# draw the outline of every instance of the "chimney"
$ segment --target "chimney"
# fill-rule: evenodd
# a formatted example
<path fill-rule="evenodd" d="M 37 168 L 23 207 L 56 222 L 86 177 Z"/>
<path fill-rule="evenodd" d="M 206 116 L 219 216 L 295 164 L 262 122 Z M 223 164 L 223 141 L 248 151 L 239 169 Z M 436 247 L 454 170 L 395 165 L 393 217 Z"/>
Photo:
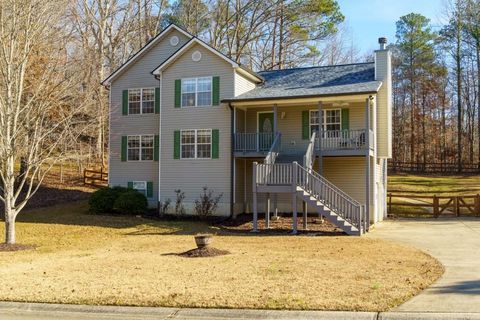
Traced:
<path fill-rule="evenodd" d="M 381 158 L 391 158 L 392 154 L 392 82 L 391 52 L 387 47 L 387 37 L 378 37 L 379 49 L 375 51 L 375 80 L 383 82 L 376 96 L 377 110 L 377 131 L 383 134 L 377 135 L 377 156 Z"/>
<path fill-rule="evenodd" d="M 380 50 L 384 50 L 386 49 L 387 39 L 386 37 L 380 37 L 379 39 L 378 37 L 378 42 L 380 45 Z"/>

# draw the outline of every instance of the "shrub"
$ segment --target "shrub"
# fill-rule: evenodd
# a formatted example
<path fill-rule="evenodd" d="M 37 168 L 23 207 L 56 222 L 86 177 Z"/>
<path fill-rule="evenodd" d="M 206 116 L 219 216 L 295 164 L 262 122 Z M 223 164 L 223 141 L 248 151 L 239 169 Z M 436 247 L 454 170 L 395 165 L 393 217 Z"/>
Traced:
<path fill-rule="evenodd" d="M 171 202 L 171 199 L 169 198 L 164 201 L 159 203 L 159 210 L 160 215 L 164 215 L 169 213 Z"/>
<path fill-rule="evenodd" d="M 174 191 L 176 195 L 175 208 L 175 214 L 180 215 L 184 215 L 185 213 L 185 209 L 183 205 L 183 202 L 185 198 L 185 192 L 184 192 L 179 189 L 174 190 Z"/>
<path fill-rule="evenodd" d="M 89 208 L 90 212 L 95 213 L 108 213 L 113 211 L 114 203 L 118 196 L 116 191 L 110 188 L 103 188 L 98 190 L 93 193 L 89 200 Z"/>
<path fill-rule="evenodd" d="M 223 195 L 221 192 L 218 196 L 214 196 L 213 190 L 209 190 L 206 186 L 203 189 L 203 193 L 201 194 L 199 199 L 195 200 L 195 211 L 199 217 L 206 217 L 210 216 L 214 214 L 218 206 L 218 204 Z"/>
<path fill-rule="evenodd" d="M 121 193 L 115 201 L 114 206 L 115 211 L 122 214 L 130 214 L 134 215 L 146 213 L 148 209 L 148 205 L 147 198 L 142 194 L 135 190 L 129 189 L 127 192 Z"/>

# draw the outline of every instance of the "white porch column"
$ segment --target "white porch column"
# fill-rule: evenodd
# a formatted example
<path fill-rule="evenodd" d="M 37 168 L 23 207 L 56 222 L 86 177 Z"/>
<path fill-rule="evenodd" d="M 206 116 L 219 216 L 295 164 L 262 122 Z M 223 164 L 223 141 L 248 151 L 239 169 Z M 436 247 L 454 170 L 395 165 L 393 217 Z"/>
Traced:
<path fill-rule="evenodd" d="M 368 231 L 370 224 L 370 169 L 371 171 L 370 164 L 370 150 L 368 146 L 366 152 L 366 165 L 365 184 L 366 188 L 365 193 L 365 207 L 366 227 Z M 370 122 L 370 98 L 367 97 L 365 107 L 365 122 L 366 126 L 365 130 L 366 130 L 365 136 L 366 146 L 370 144 L 369 138 Z"/>
<path fill-rule="evenodd" d="M 293 162 L 292 165 L 292 188 L 291 192 L 292 196 L 292 213 L 293 217 L 292 226 L 292 234 L 297 234 L 297 213 L 298 215 L 297 208 L 297 196 L 296 192 L 297 176 L 297 162 Z"/>
<path fill-rule="evenodd" d="M 323 115 L 323 104 L 320 100 L 320 102 L 318 102 L 318 107 L 319 127 L 318 138 L 319 144 L 319 148 L 317 152 L 318 156 L 319 168 L 319 172 L 322 176 L 323 172 L 323 166 L 322 147 L 321 149 L 322 141 L 322 135 Z"/>
<path fill-rule="evenodd" d="M 266 225 L 265 228 L 268 229 L 270 228 L 270 204 L 271 202 L 270 193 L 267 193 L 266 206 L 265 221 Z"/>
<path fill-rule="evenodd" d="M 253 183 L 252 182 L 253 200 L 253 227 L 252 232 L 258 232 L 258 220 L 257 201 L 256 179 L 257 173 L 257 162 L 253 162 L 253 175 L 252 179 Z"/>
<path fill-rule="evenodd" d="M 274 134 L 275 136 L 278 131 L 278 108 L 276 104 L 275 104 L 273 108 L 274 115 L 274 119 L 273 128 Z"/>

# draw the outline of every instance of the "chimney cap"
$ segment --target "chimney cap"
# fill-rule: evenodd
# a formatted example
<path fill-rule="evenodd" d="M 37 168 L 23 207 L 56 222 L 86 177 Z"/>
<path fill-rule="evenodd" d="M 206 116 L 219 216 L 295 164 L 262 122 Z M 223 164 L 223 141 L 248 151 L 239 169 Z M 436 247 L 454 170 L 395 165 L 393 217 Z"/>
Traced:
<path fill-rule="evenodd" d="M 385 37 L 382 37 L 378 38 L 378 43 L 381 44 L 386 44 L 387 42 L 387 38 Z"/>

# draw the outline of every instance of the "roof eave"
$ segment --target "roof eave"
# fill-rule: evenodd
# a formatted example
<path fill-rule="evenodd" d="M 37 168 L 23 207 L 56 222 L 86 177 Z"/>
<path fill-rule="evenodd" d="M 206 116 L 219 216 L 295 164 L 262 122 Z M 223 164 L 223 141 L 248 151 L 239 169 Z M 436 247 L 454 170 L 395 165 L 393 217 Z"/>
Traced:
<path fill-rule="evenodd" d="M 365 91 L 361 91 L 342 93 L 315 94 L 307 95 L 288 96 L 264 97 L 255 98 L 237 99 L 234 98 L 230 99 L 224 99 L 220 102 L 225 103 L 234 103 L 262 101 L 277 100 L 290 100 L 310 98 L 319 98 L 332 97 L 339 96 L 337 97 L 346 96 L 358 95 L 373 94 L 377 94 L 379 90 L 369 90 Z"/>

